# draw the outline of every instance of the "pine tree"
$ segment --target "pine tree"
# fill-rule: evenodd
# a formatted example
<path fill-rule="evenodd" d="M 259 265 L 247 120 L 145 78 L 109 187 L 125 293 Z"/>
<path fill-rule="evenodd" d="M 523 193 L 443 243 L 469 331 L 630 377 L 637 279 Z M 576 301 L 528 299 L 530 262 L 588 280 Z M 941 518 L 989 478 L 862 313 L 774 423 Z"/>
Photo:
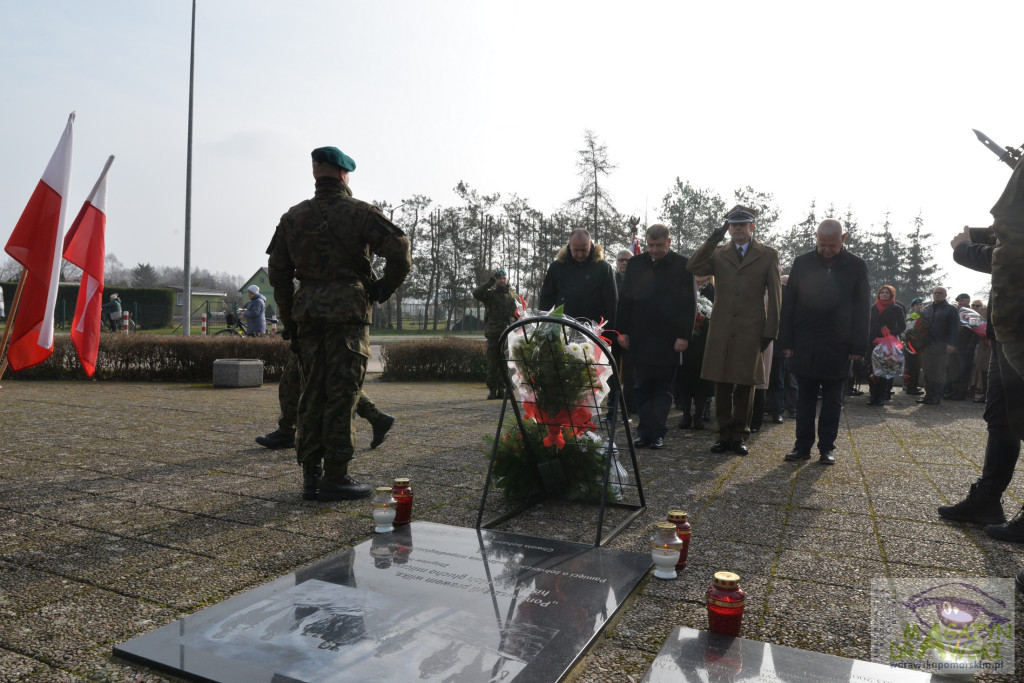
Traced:
<path fill-rule="evenodd" d="M 585 134 L 585 147 L 578 151 L 579 157 L 577 164 L 578 173 L 581 179 L 580 189 L 577 196 L 567 202 L 566 208 L 575 210 L 582 227 L 588 229 L 595 244 L 611 244 L 622 241 L 624 228 L 605 184 L 607 178 L 616 166 L 609 161 L 606 146 L 599 144 L 593 131 L 587 130 Z"/>
<path fill-rule="evenodd" d="M 707 238 L 714 229 L 720 226 L 727 209 L 723 199 L 712 190 L 695 188 L 689 181 L 683 181 L 677 177 L 675 183 L 663 199 L 660 218 L 670 227 L 673 250 L 686 255 L 692 254 Z"/>
<path fill-rule="evenodd" d="M 913 220 L 913 230 L 908 237 L 908 242 L 905 250 L 904 267 L 902 271 L 902 290 L 898 290 L 900 300 L 909 303 L 913 298 L 921 296 L 927 298 L 926 294 L 939 284 L 940 273 L 931 253 L 931 244 L 932 234 L 923 232 L 923 219 L 920 213 Z"/>

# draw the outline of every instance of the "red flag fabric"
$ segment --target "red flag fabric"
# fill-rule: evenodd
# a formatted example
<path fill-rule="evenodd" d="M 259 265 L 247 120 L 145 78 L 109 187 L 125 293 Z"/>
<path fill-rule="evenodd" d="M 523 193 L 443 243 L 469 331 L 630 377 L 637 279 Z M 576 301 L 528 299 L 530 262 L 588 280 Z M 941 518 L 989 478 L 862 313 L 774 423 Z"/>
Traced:
<path fill-rule="evenodd" d="M 638 255 L 642 253 L 642 250 L 637 236 L 634 235 L 631 248 L 633 255 Z"/>
<path fill-rule="evenodd" d="M 71 170 L 74 113 L 72 113 L 57 147 L 5 247 L 5 251 L 25 268 L 27 277 L 12 331 L 7 357 L 12 370 L 17 371 L 42 363 L 53 353 L 54 313 L 60 270 L 67 196 Z"/>
<path fill-rule="evenodd" d="M 106 163 L 100 177 L 69 229 L 64 242 L 64 258 L 83 269 L 72 327 L 71 336 L 82 366 L 88 376 L 92 377 L 95 370 L 101 330 L 101 312 L 104 287 L 105 232 L 106 214 L 106 177 L 114 157 L 110 156 Z"/>

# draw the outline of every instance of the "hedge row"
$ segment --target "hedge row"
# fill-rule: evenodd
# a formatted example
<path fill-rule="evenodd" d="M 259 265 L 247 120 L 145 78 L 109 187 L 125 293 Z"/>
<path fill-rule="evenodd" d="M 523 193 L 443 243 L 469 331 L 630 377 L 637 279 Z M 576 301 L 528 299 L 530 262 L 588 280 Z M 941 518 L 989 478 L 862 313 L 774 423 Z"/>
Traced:
<path fill-rule="evenodd" d="M 122 303 L 122 308 L 132 313 L 137 324 L 144 329 L 155 329 L 170 326 L 175 309 L 176 291 L 161 287 L 141 288 L 112 286 L 106 288 L 103 297 L 103 303 L 109 302 L 109 294 L 117 292 Z M 60 284 L 58 289 L 55 307 L 55 320 L 58 325 L 69 326 L 75 313 L 79 289 L 79 284 Z M 8 313 L 16 291 L 17 282 L 0 283 L 0 287 L 3 291 Z"/>
<path fill-rule="evenodd" d="M 222 336 L 209 337 L 195 336 L 158 336 L 105 334 L 101 336 L 95 376 L 98 380 L 212 382 L 213 364 L 215 359 L 230 358 L 261 359 L 264 363 L 264 381 L 275 381 L 279 379 L 290 354 L 288 343 L 279 336 L 257 338 Z M 62 335 L 55 338 L 54 351 L 50 358 L 40 365 L 15 373 L 8 372 L 5 378 L 24 379 L 86 379 L 70 337 Z"/>
<path fill-rule="evenodd" d="M 381 379 L 388 381 L 426 380 L 462 380 L 485 381 L 487 364 L 485 342 L 454 337 L 447 337 L 440 340 L 390 343 L 383 346 L 381 352 L 382 372 Z"/>

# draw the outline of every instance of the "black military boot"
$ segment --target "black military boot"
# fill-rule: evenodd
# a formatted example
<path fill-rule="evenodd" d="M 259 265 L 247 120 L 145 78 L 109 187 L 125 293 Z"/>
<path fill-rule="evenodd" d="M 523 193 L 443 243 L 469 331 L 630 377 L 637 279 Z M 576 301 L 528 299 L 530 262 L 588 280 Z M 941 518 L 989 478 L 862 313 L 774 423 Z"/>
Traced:
<path fill-rule="evenodd" d="M 302 498 L 305 500 L 317 500 L 318 496 L 318 491 L 322 473 L 322 468 L 318 465 L 303 465 L 303 481 Z"/>
<path fill-rule="evenodd" d="M 278 429 L 268 434 L 256 437 L 255 440 L 259 445 L 272 449 L 295 448 L 295 433 L 285 433 Z"/>
<path fill-rule="evenodd" d="M 487 397 L 487 400 L 491 400 L 499 398 L 498 390 L 494 388 L 490 388 L 489 393 Z"/>
<path fill-rule="evenodd" d="M 942 518 L 954 521 L 985 525 L 1000 525 L 1006 522 L 999 496 L 994 498 L 983 490 L 976 483 L 971 485 L 970 490 L 966 498 L 957 504 L 938 507 L 938 513 Z"/>
<path fill-rule="evenodd" d="M 324 502 L 355 500 L 369 497 L 373 489 L 368 485 L 357 482 L 346 474 L 342 476 L 325 476 L 320 479 L 319 490 L 317 500 Z"/>
<path fill-rule="evenodd" d="M 1016 543 L 1024 543 L 1024 506 L 1013 519 L 1008 522 L 1001 524 L 989 524 L 985 529 L 986 533 L 990 536 L 998 540 L 1006 541 Z"/>
<path fill-rule="evenodd" d="M 382 444 L 395 421 L 395 417 L 382 413 L 372 425 L 373 435 L 370 445 L 370 449 L 375 449 Z"/>

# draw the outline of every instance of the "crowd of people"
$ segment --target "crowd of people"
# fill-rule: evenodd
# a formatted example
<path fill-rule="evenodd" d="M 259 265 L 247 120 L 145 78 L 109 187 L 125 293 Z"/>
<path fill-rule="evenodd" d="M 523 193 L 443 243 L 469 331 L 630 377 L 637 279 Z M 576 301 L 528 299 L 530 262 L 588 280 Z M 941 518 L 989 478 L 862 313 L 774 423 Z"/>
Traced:
<path fill-rule="evenodd" d="M 984 402 L 988 436 L 982 473 L 961 502 L 937 508 L 942 519 L 983 525 L 993 538 L 1024 544 L 1024 509 L 1008 522 L 1000 503 L 1017 463 L 1024 427 L 1024 299 L 1014 285 L 1024 261 L 1024 176 L 1019 164 L 993 212 L 994 224 L 984 229 L 966 229 L 951 241 L 957 263 L 993 275 L 989 306 L 963 292 L 950 304 L 945 287 L 934 287 L 927 302 L 917 296 L 905 305 L 889 283 L 871 293 L 868 264 L 845 247 L 847 234 L 839 220 L 826 219 L 817 226 L 814 249 L 797 257 L 784 275 L 776 250 L 756 240 L 756 214 L 737 205 L 691 256 L 673 251 L 670 228 L 658 223 L 645 229 L 645 251 L 618 251 L 612 266 L 586 229 L 575 230 L 550 264 L 535 308 L 543 313 L 560 306 L 566 316 L 604 323 L 621 383 L 612 387 L 611 399 L 626 407 L 624 419 L 636 418 L 634 448 L 662 449 L 669 435 L 668 420 L 673 403 L 682 411 L 679 428 L 700 430 L 710 426 L 712 402 L 716 429 L 711 452 L 748 455 L 750 439 L 765 424 L 795 419 L 795 441 L 784 461 L 809 461 L 815 448 L 821 465 L 833 466 L 844 397 L 864 393 L 856 387 L 868 381 L 868 406 L 879 408 L 893 397 L 895 380 L 925 408 L 947 400 Z M 409 241 L 377 208 L 353 198 L 347 182 L 356 162 L 335 147 L 312 151 L 316 195 L 284 213 L 268 249 L 270 277 L 294 354 L 287 382 L 282 382 L 280 428 L 259 441 L 270 448 L 295 447 L 303 473 L 303 498 L 327 501 L 366 498 L 371 489 L 348 476 L 355 416 L 366 418 L 373 428 L 373 447 L 380 445 L 395 419 L 379 411 L 361 389 L 369 353 L 368 327 L 371 304 L 385 302 L 403 281 L 411 266 Z M 515 318 L 519 298 L 503 269 L 496 270 L 472 294 L 485 305 L 489 399 L 503 398 L 508 363 L 498 341 Z M 247 319 L 259 326 L 261 295 L 251 289 Z M 370 267 L 371 254 L 385 258 L 384 276 L 378 279 Z"/>

